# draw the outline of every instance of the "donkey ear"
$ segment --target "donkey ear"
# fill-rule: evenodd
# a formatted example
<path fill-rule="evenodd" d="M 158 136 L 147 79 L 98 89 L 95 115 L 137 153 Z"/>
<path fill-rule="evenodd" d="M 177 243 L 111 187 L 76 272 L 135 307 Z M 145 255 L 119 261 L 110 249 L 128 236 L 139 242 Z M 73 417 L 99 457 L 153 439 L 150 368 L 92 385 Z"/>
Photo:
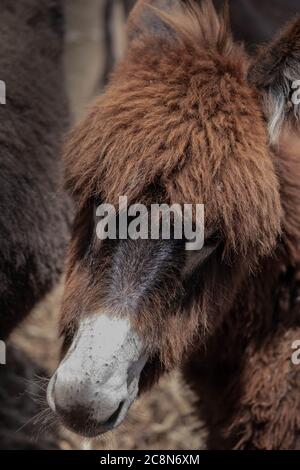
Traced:
<path fill-rule="evenodd" d="M 277 141 L 284 124 L 291 124 L 296 127 L 300 120 L 300 81 L 300 17 L 299 17 L 289 25 L 271 44 L 260 49 L 257 57 L 249 73 L 249 79 L 251 83 L 255 85 L 262 91 L 264 99 L 265 112 L 269 122 L 269 128 L 270 138 L 273 143 Z"/>
<path fill-rule="evenodd" d="M 175 8 L 181 4 L 181 0 L 138 0 L 128 19 L 127 27 L 128 39 L 129 43 L 136 38 L 145 34 L 150 34 L 158 36 L 170 36 L 174 34 L 171 29 L 163 20 L 155 9 L 168 12 Z"/>

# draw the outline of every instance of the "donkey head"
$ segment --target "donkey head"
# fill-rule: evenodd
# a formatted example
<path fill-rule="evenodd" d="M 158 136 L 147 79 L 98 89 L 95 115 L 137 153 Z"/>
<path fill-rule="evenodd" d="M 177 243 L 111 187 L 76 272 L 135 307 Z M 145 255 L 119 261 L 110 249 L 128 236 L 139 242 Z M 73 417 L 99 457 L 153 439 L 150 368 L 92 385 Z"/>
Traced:
<path fill-rule="evenodd" d="M 281 49 L 282 38 L 273 43 L 265 53 L 265 59 L 251 63 L 240 45 L 234 44 L 227 26 L 226 13 L 219 18 L 209 0 L 200 7 L 191 2 L 182 7 L 175 1 L 157 1 L 149 5 L 139 1 L 129 20 L 128 30 L 129 44 L 124 59 L 118 64 L 104 95 L 96 100 L 86 118 L 71 132 L 66 147 L 66 185 L 76 200 L 77 212 L 69 254 L 67 278 L 61 320 L 61 331 L 65 338 L 64 357 L 49 385 L 48 398 L 52 409 L 58 413 L 66 425 L 87 436 L 93 436 L 113 428 L 122 421 L 139 391 L 151 386 L 161 373 L 178 366 L 195 346 L 206 342 L 230 309 L 249 271 L 254 269 L 261 258 L 271 253 L 280 234 L 282 213 L 278 180 L 275 169 L 276 161 L 268 133 L 268 120 L 272 124 L 280 109 L 280 126 L 289 121 L 294 125 L 298 111 L 296 104 L 293 113 L 281 103 L 286 103 L 288 82 L 299 72 L 299 20 L 292 29 L 296 41 Z M 150 240 L 134 239 L 99 240 L 96 235 L 96 209 L 101 202 L 117 205 L 119 196 L 127 196 L 129 203 L 205 204 L 205 242 L 202 251 L 190 253 L 185 250 L 185 240 Z"/>

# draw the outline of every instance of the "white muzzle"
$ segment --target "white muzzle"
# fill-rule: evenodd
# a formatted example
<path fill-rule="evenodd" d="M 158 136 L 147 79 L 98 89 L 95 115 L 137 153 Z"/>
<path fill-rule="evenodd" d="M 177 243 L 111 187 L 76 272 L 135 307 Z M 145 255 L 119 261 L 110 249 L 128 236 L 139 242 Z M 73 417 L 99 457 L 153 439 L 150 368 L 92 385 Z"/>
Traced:
<path fill-rule="evenodd" d="M 64 424 L 72 430 L 85 436 L 93 437 L 112 429 L 119 425 L 124 419 L 129 408 L 137 396 L 140 375 L 147 361 L 147 356 L 142 341 L 133 330 L 128 319 L 112 317 L 102 313 L 94 315 L 82 320 L 77 333 L 67 354 L 50 381 L 47 392 L 48 402 L 52 410 L 60 416 Z"/>

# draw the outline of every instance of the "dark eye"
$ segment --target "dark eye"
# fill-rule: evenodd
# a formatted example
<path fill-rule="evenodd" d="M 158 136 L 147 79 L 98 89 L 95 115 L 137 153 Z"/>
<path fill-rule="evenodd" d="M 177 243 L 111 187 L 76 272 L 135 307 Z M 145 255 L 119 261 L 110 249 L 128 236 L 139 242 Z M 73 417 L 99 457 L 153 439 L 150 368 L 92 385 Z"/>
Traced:
<path fill-rule="evenodd" d="M 85 206 L 78 211 L 73 222 L 72 237 L 74 245 L 74 250 L 76 250 L 78 260 L 79 259 L 84 259 L 89 251 L 91 243 L 93 238 L 94 228 L 93 211 L 93 207 L 90 200 Z"/>
<path fill-rule="evenodd" d="M 221 238 L 217 233 L 210 236 L 205 240 L 203 248 L 199 250 L 195 251 L 186 251 L 186 258 L 184 267 L 182 273 L 184 277 L 189 276 L 199 267 L 205 263 L 214 253 L 217 249 L 221 243 Z"/>

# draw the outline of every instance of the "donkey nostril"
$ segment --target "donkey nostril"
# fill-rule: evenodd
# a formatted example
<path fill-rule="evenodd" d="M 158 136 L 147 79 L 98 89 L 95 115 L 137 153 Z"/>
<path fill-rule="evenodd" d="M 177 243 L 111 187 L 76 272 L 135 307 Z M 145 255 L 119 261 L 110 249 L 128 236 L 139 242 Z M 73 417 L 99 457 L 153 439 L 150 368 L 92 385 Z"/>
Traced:
<path fill-rule="evenodd" d="M 109 426 L 109 427 L 114 425 L 117 421 L 120 415 L 122 409 L 125 403 L 125 401 L 121 401 L 117 409 L 111 416 L 104 424 L 105 426 Z"/>

